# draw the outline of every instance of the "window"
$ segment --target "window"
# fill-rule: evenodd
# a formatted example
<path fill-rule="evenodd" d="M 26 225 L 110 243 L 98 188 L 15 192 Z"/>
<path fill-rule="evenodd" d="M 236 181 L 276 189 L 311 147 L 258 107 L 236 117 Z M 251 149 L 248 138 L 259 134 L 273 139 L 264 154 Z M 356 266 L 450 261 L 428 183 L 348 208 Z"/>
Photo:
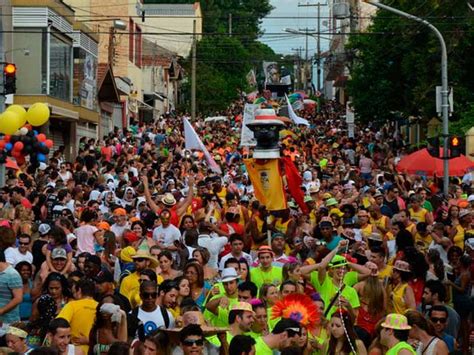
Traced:
<path fill-rule="evenodd" d="M 134 23 L 132 19 L 130 19 L 129 22 L 129 60 L 130 62 L 134 62 L 134 27 L 135 29 Z"/>
<path fill-rule="evenodd" d="M 54 97 L 68 101 L 70 101 L 71 89 L 72 55 L 72 44 L 67 42 L 58 34 L 50 34 L 50 90 L 49 94 Z"/>
<path fill-rule="evenodd" d="M 135 64 L 137 67 L 141 67 L 142 63 L 142 33 L 141 29 L 137 26 L 136 25 L 135 32 L 135 36 L 134 34 L 135 40 Z"/>

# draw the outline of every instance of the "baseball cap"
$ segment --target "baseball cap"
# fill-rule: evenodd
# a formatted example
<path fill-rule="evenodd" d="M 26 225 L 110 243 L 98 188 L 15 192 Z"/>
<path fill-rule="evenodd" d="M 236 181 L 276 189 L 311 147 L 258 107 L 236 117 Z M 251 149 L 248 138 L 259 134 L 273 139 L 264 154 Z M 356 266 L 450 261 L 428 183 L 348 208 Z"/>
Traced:
<path fill-rule="evenodd" d="M 38 229 L 38 231 L 41 235 L 45 235 L 48 234 L 51 229 L 50 225 L 45 223 L 41 223 Z"/>
<path fill-rule="evenodd" d="M 122 208 L 118 208 L 113 211 L 113 215 L 118 216 L 126 216 L 127 214 L 126 210 Z"/>
<path fill-rule="evenodd" d="M 97 223 L 96 227 L 99 229 L 105 230 L 106 231 L 110 231 L 110 224 L 108 222 L 102 221 L 98 223 Z"/>
<path fill-rule="evenodd" d="M 65 249 L 63 248 L 54 248 L 51 254 L 51 259 L 67 259 L 67 253 Z"/>

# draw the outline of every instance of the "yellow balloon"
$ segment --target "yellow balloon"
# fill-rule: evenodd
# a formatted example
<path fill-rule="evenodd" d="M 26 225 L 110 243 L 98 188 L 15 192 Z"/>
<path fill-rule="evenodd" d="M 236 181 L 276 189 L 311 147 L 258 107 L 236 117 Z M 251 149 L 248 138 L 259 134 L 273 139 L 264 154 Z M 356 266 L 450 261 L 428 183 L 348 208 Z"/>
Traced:
<path fill-rule="evenodd" d="M 17 131 L 20 127 L 19 122 L 20 124 L 19 116 L 16 112 L 10 111 L 5 111 L 4 113 L 0 115 L 0 132 L 9 135 L 11 135 Z"/>
<path fill-rule="evenodd" d="M 26 124 L 26 111 L 24 107 L 19 105 L 12 105 L 8 107 L 6 111 L 10 111 L 15 112 L 18 114 L 20 126 L 21 127 Z"/>
<path fill-rule="evenodd" d="M 49 106 L 43 103 L 34 103 L 28 110 L 26 114 L 26 120 L 33 126 L 41 126 L 47 122 L 49 118 L 50 115 Z"/>

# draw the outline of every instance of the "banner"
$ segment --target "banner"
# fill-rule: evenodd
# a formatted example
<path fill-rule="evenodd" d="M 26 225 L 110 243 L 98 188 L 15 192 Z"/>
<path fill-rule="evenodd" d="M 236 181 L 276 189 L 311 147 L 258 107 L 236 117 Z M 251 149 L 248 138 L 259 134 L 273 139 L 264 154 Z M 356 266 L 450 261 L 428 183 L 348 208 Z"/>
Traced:
<path fill-rule="evenodd" d="M 263 62 L 263 69 L 265 76 L 265 84 L 279 84 L 280 82 L 280 75 L 278 65 L 276 62 Z"/>
<path fill-rule="evenodd" d="M 260 106 L 257 104 L 245 104 L 244 108 L 244 112 L 241 133 L 241 137 L 240 146 L 256 146 L 256 141 L 254 137 L 254 133 L 246 125 L 254 121 L 254 116 L 255 110 Z"/>
<path fill-rule="evenodd" d="M 204 156 L 209 167 L 212 171 L 218 174 L 222 174 L 222 171 L 220 167 L 215 161 L 202 142 L 189 121 L 185 116 L 184 118 L 184 125 L 185 145 L 185 149 L 192 150 L 198 150 L 203 152 Z"/>
<path fill-rule="evenodd" d="M 298 125 L 300 124 L 304 125 L 309 126 L 309 122 L 306 120 L 296 115 L 287 95 L 285 95 L 287 101 L 289 117 L 294 123 Z"/>
<path fill-rule="evenodd" d="M 266 206 L 267 210 L 271 211 L 278 210 L 282 210 L 287 208 L 287 204 L 282 177 L 280 172 L 279 159 L 260 160 L 252 159 L 243 159 L 251 182 L 254 188 L 254 192 L 255 196 L 260 203 Z"/>

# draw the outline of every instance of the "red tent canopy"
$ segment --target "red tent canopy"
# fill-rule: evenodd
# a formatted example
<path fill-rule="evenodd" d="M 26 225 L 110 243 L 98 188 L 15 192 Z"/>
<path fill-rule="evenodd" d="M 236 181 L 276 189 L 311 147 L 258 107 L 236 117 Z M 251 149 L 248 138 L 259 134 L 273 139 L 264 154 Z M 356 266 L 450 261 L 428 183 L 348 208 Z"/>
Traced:
<path fill-rule="evenodd" d="M 406 156 L 401 159 L 397 166 L 397 170 L 404 173 L 418 175 L 443 177 L 443 160 L 431 156 L 426 148 L 425 148 Z M 460 157 L 449 160 L 449 176 L 462 176 L 474 169 L 474 162 L 470 161 L 466 156 L 462 155 Z"/>

